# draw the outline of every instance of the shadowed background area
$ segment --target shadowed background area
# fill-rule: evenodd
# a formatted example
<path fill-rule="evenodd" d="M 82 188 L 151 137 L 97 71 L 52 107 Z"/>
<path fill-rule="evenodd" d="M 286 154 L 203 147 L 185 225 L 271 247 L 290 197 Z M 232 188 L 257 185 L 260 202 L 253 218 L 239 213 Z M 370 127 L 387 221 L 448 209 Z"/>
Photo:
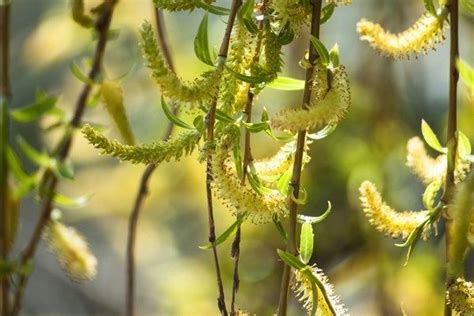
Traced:
<path fill-rule="evenodd" d="M 443 142 L 445 138 L 448 92 L 448 46 L 444 44 L 428 55 L 406 61 L 395 61 L 377 55 L 366 43 L 359 40 L 355 24 L 363 17 L 381 23 L 390 30 L 401 31 L 413 23 L 423 12 L 422 0 L 355 0 L 352 6 L 338 8 L 330 21 L 322 27 L 321 40 L 330 47 L 337 42 L 352 85 L 353 106 L 344 122 L 328 137 L 311 145 L 311 162 L 305 170 L 303 180 L 309 199 L 301 211 L 309 215 L 320 215 L 330 200 L 334 209 L 327 220 L 315 228 L 315 254 L 311 260 L 325 271 L 352 315 L 437 315 L 441 315 L 444 292 L 444 245 L 442 234 L 418 245 L 407 266 L 403 266 L 406 250 L 394 246 L 395 241 L 376 232 L 364 218 L 358 198 L 358 187 L 365 178 L 375 182 L 382 191 L 387 202 L 398 210 L 421 210 L 423 187 L 405 166 L 407 139 L 421 134 L 420 125 L 422 117 L 430 124 Z M 71 156 L 76 168 L 76 180 L 61 183 L 59 191 L 70 196 L 90 195 L 90 202 L 82 209 L 63 209 L 65 222 L 75 227 L 85 235 L 98 260 L 98 277 L 93 281 L 79 284 L 69 280 L 44 244 L 38 253 L 32 278 L 26 293 L 24 315 L 118 315 L 123 313 L 125 292 L 125 253 L 128 218 L 144 167 L 125 163 L 100 155 L 78 133 Z M 137 244 L 137 315 L 217 315 L 216 301 L 217 291 L 211 252 L 197 248 L 207 242 L 207 216 L 205 194 L 205 165 L 197 163 L 195 154 L 179 162 L 162 164 L 151 179 L 150 194 L 139 222 Z M 31 103 L 38 88 L 60 97 L 59 106 L 70 113 L 82 85 L 69 70 L 72 61 L 80 64 L 93 54 L 94 38 L 90 32 L 79 27 L 71 19 L 69 0 L 14 0 L 12 7 L 12 73 L 13 105 L 18 107 Z M 127 110 L 134 131 L 140 144 L 157 140 L 165 133 L 168 122 L 160 107 L 160 92 L 144 65 L 138 45 L 138 30 L 145 19 L 153 20 L 152 0 L 119 1 L 111 26 L 116 32 L 107 49 L 104 74 L 107 79 L 121 78 Z M 241 281 L 237 305 L 252 314 L 271 315 L 277 307 L 282 264 L 278 259 L 275 248 L 285 248 L 273 224 L 261 225 L 246 223 L 242 226 Z M 192 79 L 207 68 L 193 54 L 193 40 L 203 13 L 198 10 L 192 13 L 165 13 L 165 23 L 176 70 L 184 79 Z M 264 105 L 271 114 L 283 107 L 301 103 L 302 93 L 266 89 L 256 101 L 255 114 L 259 116 Z M 297 65 L 307 46 L 307 34 L 304 30 L 299 39 L 285 49 L 283 75 L 302 79 L 305 71 Z M 460 83 L 459 128 L 474 141 L 474 95 Z M 21 226 L 14 253 L 18 253 L 28 239 L 39 214 L 38 204 L 30 197 L 21 206 Z M 37 148 L 44 146 L 51 148 L 59 136 L 54 133 L 42 133 L 39 126 L 14 124 L 12 136 L 21 135 Z M 463 15 L 461 19 L 461 57 L 474 64 L 474 19 Z M 229 256 L 230 240 L 219 247 L 226 293 L 230 297 L 233 263 Z M 258 135 L 253 138 L 254 156 L 263 157 L 275 152 L 279 145 L 267 137 Z M 225 27 L 224 19 L 210 16 L 210 44 L 217 48 Z M 233 222 L 233 216 L 216 200 L 216 221 L 218 235 Z M 112 126 L 101 105 L 87 110 L 86 121 Z M 305 315 L 298 303 L 292 297 L 289 315 Z M 108 136 L 119 137 L 111 127 L 105 130 Z M 218 5 L 229 6 L 230 1 L 218 1 Z M 85 0 L 88 6 L 98 2 Z M 474 271 L 468 271 L 468 279 Z"/>

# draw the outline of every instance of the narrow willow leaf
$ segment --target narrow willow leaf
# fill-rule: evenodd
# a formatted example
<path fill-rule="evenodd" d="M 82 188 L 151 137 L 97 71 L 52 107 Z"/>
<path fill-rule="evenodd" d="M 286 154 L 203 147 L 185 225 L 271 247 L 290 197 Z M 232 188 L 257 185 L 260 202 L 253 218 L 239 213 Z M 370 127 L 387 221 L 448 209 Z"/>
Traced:
<path fill-rule="evenodd" d="M 287 170 L 279 179 L 277 185 L 278 190 L 283 194 L 286 195 L 289 193 L 289 185 L 292 175 L 292 170 Z"/>
<path fill-rule="evenodd" d="M 291 43 L 294 39 L 295 38 L 295 34 L 289 23 L 287 23 L 285 27 L 282 29 L 278 35 L 277 40 L 279 44 L 283 45 L 287 45 Z"/>
<path fill-rule="evenodd" d="M 216 109 L 216 119 L 217 119 L 223 122 L 230 123 L 235 123 L 235 120 L 231 117 L 221 110 L 220 109 Z"/>
<path fill-rule="evenodd" d="M 193 125 L 196 129 L 202 133 L 203 133 L 206 127 L 205 126 L 204 117 L 201 115 L 198 116 L 197 115 L 193 121 Z"/>
<path fill-rule="evenodd" d="M 288 235 L 283 226 L 281 222 L 281 221 L 274 217 L 273 219 L 272 219 L 275 226 L 280 235 L 285 242 L 288 240 Z"/>
<path fill-rule="evenodd" d="M 470 66 L 467 62 L 461 59 L 458 59 L 456 64 L 461 78 L 465 83 L 468 87 L 474 88 L 474 68 Z M 473 7 L 474 9 L 474 5 L 473 3 Z"/>
<path fill-rule="evenodd" d="M 295 269 L 300 270 L 304 269 L 306 266 L 300 259 L 289 253 L 285 251 L 278 249 L 277 248 L 277 252 L 280 258 L 289 266 Z"/>
<path fill-rule="evenodd" d="M 255 5 L 255 1 L 253 0 L 248 0 L 243 3 L 243 4 L 239 10 L 238 15 L 238 17 L 240 21 L 246 28 L 250 33 L 254 34 L 258 33 L 258 27 L 253 18 L 253 12 Z"/>
<path fill-rule="evenodd" d="M 340 63 L 340 57 L 339 48 L 338 44 L 335 44 L 329 52 L 329 57 L 330 63 L 333 68 L 335 68 L 339 67 Z"/>
<path fill-rule="evenodd" d="M 20 148 L 29 160 L 35 163 L 40 166 L 47 167 L 51 166 L 50 165 L 50 157 L 47 155 L 38 151 L 26 142 L 22 137 L 18 136 L 17 138 L 17 142 Z"/>
<path fill-rule="evenodd" d="M 295 134 L 288 133 L 288 134 L 281 136 L 275 135 L 272 129 L 270 128 L 269 128 L 265 130 L 265 133 L 271 137 L 273 139 L 279 142 L 286 143 L 290 142 L 291 141 L 295 138 Z"/>
<path fill-rule="evenodd" d="M 214 66 L 214 62 L 213 62 L 209 48 L 208 37 L 208 14 L 206 13 L 203 18 L 199 26 L 197 34 L 194 40 L 194 49 L 195 53 L 199 60 L 208 65 Z"/>
<path fill-rule="evenodd" d="M 426 121 L 422 120 L 422 123 L 421 128 L 423 136 L 427 144 L 435 150 L 441 153 L 447 153 L 447 152 L 446 148 L 443 148 L 440 143 L 437 137 L 431 128 Z"/>
<path fill-rule="evenodd" d="M 423 0 L 426 10 L 434 16 L 437 16 L 436 10 L 434 5 L 433 0 Z"/>
<path fill-rule="evenodd" d="M 300 236 L 299 252 L 301 261 L 305 264 L 308 264 L 313 254 L 314 238 L 313 228 L 311 224 L 307 223 L 303 223 L 302 226 Z"/>
<path fill-rule="evenodd" d="M 458 151 L 459 155 L 462 159 L 466 159 L 471 153 L 471 145 L 469 140 L 465 134 L 460 131 L 458 131 Z"/>
<path fill-rule="evenodd" d="M 313 46 L 321 59 L 323 65 L 328 65 L 330 61 L 329 57 L 329 53 L 327 49 L 321 41 L 317 38 L 313 36 L 311 36 L 310 40 Z"/>
<path fill-rule="evenodd" d="M 28 176 L 25 171 L 24 171 L 20 160 L 14 151 L 11 147 L 12 146 L 8 146 L 6 150 L 6 155 L 9 168 L 15 179 L 20 182 L 28 178 Z"/>
<path fill-rule="evenodd" d="M 90 79 L 84 74 L 83 74 L 78 65 L 74 62 L 73 61 L 70 65 L 70 70 L 71 72 L 77 79 L 86 84 L 93 85 L 94 85 L 95 82 Z"/>
<path fill-rule="evenodd" d="M 299 196 L 297 199 L 295 195 L 294 196 L 294 192 L 291 193 L 291 198 L 296 204 L 301 205 L 305 205 L 307 202 L 307 191 L 304 189 L 300 189 Z"/>
<path fill-rule="evenodd" d="M 203 1 L 202 1 L 197 5 L 201 8 L 212 14 L 225 16 L 230 14 L 230 10 L 227 8 L 219 6 L 212 5 L 207 3 Z"/>
<path fill-rule="evenodd" d="M 189 129 L 195 129 L 187 123 L 178 118 L 171 110 L 168 106 L 164 98 L 162 96 L 161 98 L 161 103 L 163 111 L 168 120 L 173 123 L 173 124 L 182 128 Z"/>
<path fill-rule="evenodd" d="M 34 121 L 39 119 L 45 114 L 49 113 L 53 109 L 54 109 L 57 101 L 56 97 L 46 95 L 42 92 L 38 92 L 35 103 L 10 112 L 11 117 L 16 121 L 24 123 Z"/>
<path fill-rule="evenodd" d="M 236 78 L 241 81 L 253 84 L 257 84 L 265 82 L 268 78 L 265 76 L 249 76 L 236 72 L 229 67 L 225 66 L 226 69 Z"/>
<path fill-rule="evenodd" d="M 242 160 L 240 143 L 238 142 L 236 142 L 233 146 L 233 156 L 235 164 L 237 174 L 240 180 L 241 179 L 243 175 L 243 171 L 242 164 L 243 166 Z"/>
<path fill-rule="evenodd" d="M 102 83 L 100 90 L 101 92 L 102 100 L 109 115 L 112 119 L 116 127 L 125 143 L 132 146 L 135 142 L 135 138 L 128 119 L 126 113 L 124 104 L 123 91 L 121 87 L 117 82 L 111 81 L 106 81 Z"/>
<path fill-rule="evenodd" d="M 60 161 L 56 159 L 52 159 L 51 162 L 51 168 L 56 175 L 60 178 L 62 178 L 72 180 L 74 179 L 74 171 L 72 163 L 70 160 Z"/>
<path fill-rule="evenodd" d="M 273 190 L 263 186 L 258 177 L 256 173 L 251 171 L 251 172 L 248 173 L 247 178 L 250 185 L 255 192 L 261 195 L 269 194 L 273 192 Z"/>
<path fill-rule="evenodd" d="M 440 190 L 442 185 L 442 181 L 438 180 L 434 181 L 427 186 L 423 195 L 423 203 L 425 207 L 425 208 L 429 210 L 434 208 L 434 203 L 437 196 Z"/>
<path fill-rule="evenodd" d="M 322 129 L 315 133 L 308 134 L 307 137 L 310 139 L 315 140 L 319 140 L 325 138 L 334 132 L 337 127 L 337 124 L 331 124 L 329 125 L 328 125 Z"/>
<path fill-rule="evenodd" d="M 252 123 L 242 122 L 243 126 L 252 133 L 258 133 L 265 130 L 269 128 L 269 122 L 258 122 Z"/>
<path fill-rule="evenodd" d="M 318 216 L 311 216 L 300 214 L 297 215 L 297 218 L 298 222 L 302 223 L 306 223 L 314 225 L 314 224 L 318 224 L 324 221 L 330 214 L 332 210 L 332 205 L 330 201 L 328 201 L 328 206 L 324 213 L 322 215 Z"/>
<path fill-rule="evenodd" d="M 16 238 L 19 219 L 19 204 L 20 200 L 15 196 L 11 194 L 7 194 L 5 213 L 5 227 L 6 231 L 4 234 L 7 249 L 6 250 L 7 254 L 11 250 Z M 14 191 L 10 190 L 8 193 Z"/>
<path fill-rule="evenodd" d="M 64 207 L 74 208 L 78 208 L 82 207 L 86 205 L 90 198 L 90 196 L 86 195 L 75 198 L 69 197 L 65 195 L 57 193 L 55 193 L 53 197 L 53 200 L 55 203 Z"/>
<path fill-rule="evenodd" d="M 322 24 L 328 21 L 334 13 L 335 5 L 334 3 L 329 3 L 329 4 L 323 7 L 321 13 L 320 24 Z"/>
<path fill-rule="evenodd" d="M 288 77 L 279 76 L 274 80 L 266 86 L 272 89 L 286 91 L 294 91 L 303 90 L 305 85 L 305 81 L 304 80 L 296 79 Z"/>
<path fill-rule="evenodd" d="M 244 215 L 239 216 L 237 220 L 226 229 L 221 235 L 216 238 L 215 243 L 216 246 L 226 241 L 229 237 L 233 235 L 241 225 L 245 217 L 245 213 Z M 205 244 L 207 245 L 199 246 L 200 250 L 201 249 L 205 250 L 212 249 L 212 244 L 210 243 Z"/>

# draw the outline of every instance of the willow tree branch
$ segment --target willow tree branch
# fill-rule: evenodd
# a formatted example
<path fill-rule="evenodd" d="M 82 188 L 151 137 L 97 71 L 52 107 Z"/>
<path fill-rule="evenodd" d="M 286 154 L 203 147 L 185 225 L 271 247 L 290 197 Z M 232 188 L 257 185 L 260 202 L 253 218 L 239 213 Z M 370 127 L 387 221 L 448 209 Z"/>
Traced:
<path fill-rule="evenodd" d="M 70 128 L 65 134 L 62 140 L 57 159 L 62 162 L 68 157 L 71 147 L 74 133 L 72 132 L 80 127 L 83 114 L 85 110 L 93 85 L 92 83 L 96 81 L 101 71 L 112 17 L 117 0 L 105 0 L 105 5 L 102 13 L 96 20 L 95 27 L 98 34 L 98 38 L 93 63 L 90 71 L 88 75 L 88 82 L 84 84 L 83 88 L 76 103 L 75 110 L 70 123 Z M 20 263 L 21 266 L 30 264 L 34 256 L 41 239 L 44 230 L 49 220 L 52 211 L 54 194 L 59 180 L 53 173 L 47 172 L 44 183 L 45 193 L 42 206 L 41 214 L 29 242 L 21 254 Z M 20 311 L 26 286 L 29 279 L 29 275 L 23 273 L 19 278 L 18 285 L 14 300 L 12 311 L 13 316 L 18 315 Z"/>
<path fill-rule="evenodd" d="M 450 53 L 449 76 L 449 102 L 448 119 L 447 142 L 448 151 L 447 158 L 448 164 L 447 168 L 443 200 L 444 204 L 447 205 L 452 201 L 455 188 L 454 179 L 456 155 L 458 146 L 457 137 L 457 86 L 459 75 L 456 65 L 456 61 L 459 56 L 459 0 L 449 0 L 447 6 L 450 16 Z M 452 239 L 453 229 L 452 224 L 452 219 L 447 216 L 445 225 L 446 235 L 446 263 L 447 267 L 446 274 L 446 291 L 450 287 L 457 277 L 459 277 L 463 272 L 462 264 L 453 259 Z M 445 316 L 452 316 L 452 311 L 448 301 L 446 299 L 445 304 Z"/>
<path fill-rule="evenodd" d="M 290 185 L 293 190 L 290 190 L 296 199 L 288 199 L 289 216 L 288 231 L 288 239 L 286 251 L 296 255 L 297 250 L 296 243 L 296 233 L 298 205 L 295 201 L 299 197 L 301 173 L 306 137 L 306 131 L 298 131 L 297 138 L 297 143 L 295 157 Z M 291 269 L 288 265 L 284 264 L 280 292 L 280 298 L 278 312 L 278 316 L 285 316 L 287 315 L 290 274 Z M 309 60 L 311 67 L 307 69 L 306 74 L 304 91 L 302 103 L 302 108 L 305 109 L 310 102 L 311 94 L 311 79 L 314 66 L 318 57 L 317 53 L 310 41 L 309 48 Z M 320 20 L 322 0 L 312 0 L 311 32 L 309 33 L 314 37 L 319 38 L 320 28 Z"/>
<path fill-rule="evenodd" d="M 145 199 L 149 191 L 148 187 L 150 178 L 158 165 L 153 164 L 149 164 L 145 169 L 140 181 L 138 190 L 129 220 L 128 235 L 127 240 L 126 265 L 126 316 L 134 316 L 135 296 L 135 247 L 138 221 L 143 205 Z M 166 61 L 170 69 L 174 71 L 173 61 L 171 56 L 166 38 L 165 25 L 164 25 L 162 13 L 158 8 L 154 9 L 158 42 L 163 52 Z M 167 139 L 171 136 L 173 129 L 173 124 L 169 121 L 163 140 Z M 176 115 L 176 107 L 172 109 Z"/>
<path fill-rule="evenodd" d="M 212 187 L 211 187 L 213 179 L 212 162 L 212 156 L 209 152 L 207 159 L 206 172 L 206 189 L 208 216 L 209 234 L 208 239 L 212 247 L 214 261 L 219 295 L 217 299 L 218 307 L 222 315 L 227 316 L 228 314 L 225 301 L 225 296 L 217 252 L 214 216 L 212 193 Z M 232 3 L 223 39 L 219 50 L 218 59 L 219 57 L 218 63 L 224 63 L 227 57 L 229 49 L 230 39 L 236 16 L 242 2 L 241 0 L 233 0 Z M 206 116 L 207 134 L 207 140 L 208 144 L 213 144 L 214 140 L 214 130 L 217 105 L 217 96 L 213 98 Z"/>
<path fill-rule="evenodd" d="M 7 225 L 9 216 L 7 208 L 8 200 L 8 176 L 9 172 L 6 153 L 9 139 L 9 130 L 8 107 L 11 95 L 10 89 L 9 66 L 9 36 L 10 14 L 10 1 L 2 1 L 0 4 L 0 142 L 1 140 L 0 149 L 0 262 L 6 263 L 8 260 L 8 229 Z M 2 315 L 9 315 L 10 307 L 10 303 L 9 290 L 10 286 L 9 281 L 9 276 L 5 275 L 1 280 L 0 291 L 1 309 Z"/>

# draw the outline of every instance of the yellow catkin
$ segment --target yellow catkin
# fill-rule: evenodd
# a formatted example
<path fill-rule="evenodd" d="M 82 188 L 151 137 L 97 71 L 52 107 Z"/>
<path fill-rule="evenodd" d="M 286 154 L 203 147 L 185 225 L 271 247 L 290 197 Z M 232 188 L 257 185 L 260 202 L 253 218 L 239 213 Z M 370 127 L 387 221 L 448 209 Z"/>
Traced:
<path fill-rule="evenodd" d="M 58 261 L 72 279 L 77 281 L 84 280 L 90 280 L 95 277 L 97 270 L 97 259 L 91 252 L 86 241 L 82 235 L 73 228 L 68 227 L 57 221 L 51 221 L 46 232 L 46 238 L 48 242 L 50 250 L 56 254 Z"/>
<path fill-rule="evenodd" d="M 407 160 L 406 164 L 417 177 L 426 185 L 427 185 L 434 181 L 439 180 L 443 182 L 445 178 L 447 165 L 447 158 L 445 154 L 439 155 L 436 159 L 429 156 L 426 151 L 423 141 L 418 137 L 412 137 L 407 144 Z M 467 160 L 462 159 L 459 154 L 456 156 L 455 173 L 455 184 L 459 183 L 464 180 L 471 169 L 471 163 Z"/>
<path fill-rule="evenodd" d="M 361 184 L 359 189 L 363 210 L 369 221 L 377 230 L 396 239 L 401 236 L 405 239 L 419 225 L 425 221 L 429 213 L 428 211 L 424 211 L 414 212 L 410 211 L 402 212 L 397 212 L 385 203 L 384 203 L 380 194 L 373 183 L 366 181 Z M 427 237 L 426 231 L 423 237 Z"/>
<path fill-rule="evenodd" d="M 235 170 L 234 164 L 230 156 L 232 141 L 232 136 L 228 135 L 224 135 L 218 142 L 214 156 L 212 160 L 215 192 L 218 197 L 237 215 L 247 212 L 249 219 L 255 223 L 265 223 L 271 221 L 274 216 L 279 217 L 285 215 L 286 203 L 286 197 L 277 190 L 272 190 L 271 193 L 259 194 L 246 184 L 242 185 L 240 180 Z"/>
<path fill-rule="evenodd" d="M 286 109 L 276 114 L 272 119 L 271 123 L 274 128 L 280 130 L 288 130 L 294 132 L 301 130 L 311 130 L 320 129 L 328 125 L 334 125 L 344 118 L 351 104 L 350 87 L 345 69 L 342 65 L 337 68 L 330 74 L 326 67 L 319 63 L 314 68 L 312 80 L 312 89 L 310 103 L 307 109 Z"/>
<path fill-rule="evenodd" d="M 409 29 L 397 34 L 393 34 L 383 29 L 381 25 L 362 19 L 357 25 L 357 31 L 361 34 L 361 39 L 369 42 L 371 46 L 384 55 L 396 58 L 409 58 L 412 54 L 416 55 L 425 54 L 431 49 L 435 49 L 436 44 L 443 42 L 445 40 L 444 31 L 444 15 L 436 17 L 429 13 L 424 13 Z"/>
<path fill-rule="evenodd" d="M 280 148 L 280 149 L 276 154 L 271 157 L 262 159 L 255 160 L 253 163 L 256 170 L 259 175 L 264 176 L 270 176 L 281 175 L 285 172 L 292 166 L 293 158 L 293 154 L 295 151 L 296 141 L 291 141 Z"/>
<path fill-rule="evenodd" d="M 452 309 L 457 312 L 457 315 L 462 316 L 469 316 L 474 315 L 474 287 L 472 283 L 465 280 L 459 277 L 454 284 L 450 286 L 446 294 Z"/>
<path fill-rule="evenodd" d="M 314 304 L 317 304 L 316 316 L 338 316 L 349 315 L 346 308 L 341 304 L 340 299 L 336 294 L 335 296 L 334 288 L 322 270 L 315 266 L 312 266 L 310 271 L 321 283 L 324 289 L 317 288 L 318 293 L 317 296 L 317 302 L 314 302 L 313 289 L 312 284 L 308 276 L 303 271 L 295 270 L 294 274 L 295 280 L 292 287 L 299 301 L 302 302 L 303 306 L 307 311 L 310 316 Z M 335 314 L 331 311 L 335 311 Z"/>

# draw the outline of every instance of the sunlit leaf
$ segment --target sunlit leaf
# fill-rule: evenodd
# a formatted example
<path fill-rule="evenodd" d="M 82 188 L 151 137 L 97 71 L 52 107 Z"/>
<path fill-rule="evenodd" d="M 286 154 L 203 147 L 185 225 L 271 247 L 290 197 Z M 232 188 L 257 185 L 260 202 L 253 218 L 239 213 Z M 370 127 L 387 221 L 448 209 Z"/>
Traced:
<path fill-rule="evenodd" d="M 206 13 L 203 18 L 199 26 L 197 34 L 194 40 L 194 49 L 195 53 L 199 60 L 211 66 L 214 66 L 214 62 L 212 58 L 211 59 L 211 54 L 209 49 L 208 36 L 208 14 Z"/>
<path fill-rule="evenodd" d="M 443 148 L 440 143 L 438 139 L 433 131 L 426 121 L 422 120 L 422 123 L 421 128 L 423 136 L 427 144 L 432 148 L 441 153 L 447 153 L 447 152 L 446 148 Z"/>
<path fill-rule="evenodd" d="M 36 101 L 32 104 L 10 112 L 11 117 L 15 120 L 19 122 L 29 122 L 37 120 L 52 110 L 55 106 L 57 101 L 56 97 L 46 95 L 42 92 L 39 92 L 37 95 Z"/>
<path fill-rule="evenodd" d="M 189 129 L 195 129 L 187 123 L 178 118 L 170 109 L 167 104 L 164 98 L 162 96 L 161 101 L 161 103 L 163 111 L 168 120 L 173 123 L 173 124 L 182 128 Z"/>
<path fill-rule="evenodd" d="M 224 242 L 231 236 L 235 233 L 242 223 L 245 217 L 244 215 L 240 216 L 239 216 L 237 220 L 230 226 L 219 236 L 216 238 L 215 243 L 216 246 Z M 199 248 L 205 250 L 210 249 L 212 248 L 212 244 L 210 243 L 205 244 L 207 245 L 199 246 Z"/>
<path fill-rule="evenodd" d="M 314 48 L 317 52 L 323 64 L 324 65 L 328 65 L 330 61 L 329 57 L 329 53 L 327 49 L 321 41 L 317 38 L 313 36 L 311 36 L 310 40 Z"/>
<path fill-rule="evenodd" d="M 305 81 L 304 80 L 296 79 L 288 77 L 279 76 L 274 80 L 266 86 L 272 89 L 286 91 L 294 91 L 303 90 L 305 85 Z"/>
<path fill-rule="evenodd" d="M 314 238 L 313 228 L 311 224 L 307 223 L 303 223 L 302 226 L 300 235 L 300 239 L 299 250 L 301 260 L 304 264 L 308 264 L 313 254 Z"/>
<path fill-rule="evenodd" d="M 285 251 L 278 249 L 277 248 L 277 252 L 280 258 L 289 266 L 295 269 L 300 270 L 304 269 L 306 266 L 300 259 L 289 253 Z"/>

